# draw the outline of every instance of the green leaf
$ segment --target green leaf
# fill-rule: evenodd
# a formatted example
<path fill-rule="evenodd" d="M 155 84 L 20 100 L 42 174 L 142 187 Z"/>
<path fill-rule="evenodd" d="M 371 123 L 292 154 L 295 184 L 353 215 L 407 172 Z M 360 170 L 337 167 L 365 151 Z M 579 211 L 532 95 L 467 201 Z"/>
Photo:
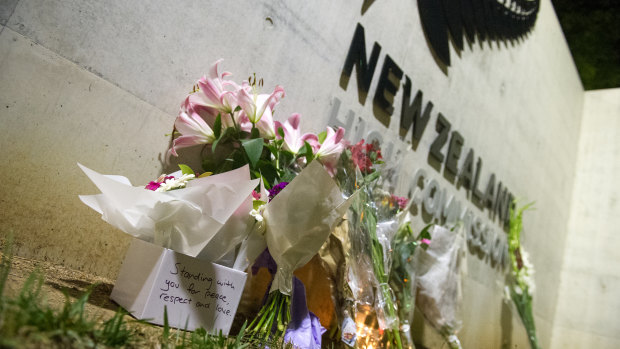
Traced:
<path fill-rule="evenodd" d="M 270 143 L 264 145 L 271 153 L 272 154 L 275 156 L 277 155 L 278 149 L 276 146 Z"/>
<path fill-rule="evenodd" d="M 222 125 L 221 124 L 221 114 L 218 114 L 215 120 L 213 128 L 215 138 L 218 139 L 220 138 L 221 134 Z"/>
<path fill-rule="evenodd" d="M 417 240 L 425 239 L 429 239 L 430 240 L 432 238 L 429 231 L 430 229 L 434 224 L 432 223 L 425 226 L 420 233 Z"/>
<path fill-rule="evenodd" d="M 262 160 L 258 162 L 257 168 L 264 180 L 266 186 L 268 183 L 270 188 L 273 183 L 275 183 L 279 176 L 278 172 L 274 165 L 268 161 Z"/>
<path fill-rule="evenodd" d="M 261 138 L 255 138 L 257 139 L 246 140 L 242 140 L 242 145 L 248 157 L 251 167 L 255 167 L 262 153 L 264 140 Z"/>
<path fill-rule="evenodd" d="M 327 133 L 328 132 L 324 131 L 322 132 L 317 135 L 319 142 L 320 143 L 322 144 L 325 139 L 326 139 Z"/>
<path fill-rule="evenodd" d="M 180 168 L 183 175 L 195 174 L 193 170 L 188 166 L 183 164 L 178 164 L 179 168 Z"/>
<path fill-rule="evenodd" d="M 280 180 L 284 182 L 290 182 L 295 178 L 297 174 L 293 171 L 289 169 L 284 169 L 284 173 L 281 176 Z"/>
<path fill-rule="evenodd" d="M 251 131 L 251 138 L 254 139 L 258 139 L 260 137 L 259 130 L 257 128 L 253 127 Z"/>
<path fill-rule="evenodd" d="M 291 153 L 287 151 L 284 151 L 280 152 L 280 167 L 283 168 L 289 167 L 293 162 L 295 159 L 294 155 Z"/>
<path fill-rule="evenodd" d="M 298 157 L 302 157 L 302 156 L 306 157 L 308 165 L 314 158 L 314 156 L 313 151 L 311 145 L 307 142 L 305 142 L 303 147 L 301 148 L 299 154 L 298 152 Z"/>
<path fill-rule="evenodd" d="M 228 139 L 229 135 L 233 132 L 234 132 L 234 128 L 229 128 L 231 127 L 227 128 L 226 128 L 219 138 L 216 139 L 212 145 L 212 152 L 215 152 L 215 150 L 218 144 Z"/>
<path fill-rule="evenodd" d="M 277 132 L 283 140 L 284 136 L 284 132 L 282 127 L 278 127 Z"/>

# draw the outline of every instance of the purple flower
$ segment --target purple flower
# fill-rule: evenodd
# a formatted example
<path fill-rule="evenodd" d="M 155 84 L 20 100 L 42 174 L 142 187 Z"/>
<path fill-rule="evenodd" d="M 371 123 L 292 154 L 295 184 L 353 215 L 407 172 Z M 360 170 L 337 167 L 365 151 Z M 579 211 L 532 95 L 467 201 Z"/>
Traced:
<path fill-rule="evenodd" d="M 293 291 L 291 309 L 291 320 L 285 333 L 284 338 L 284 342 L 291 342 L 295 348 L 308 349 L 321 349 L 322 334 L 327 330 L 322 326 L 317 316 L 308 310 L 306 300 L 306 294 L 304 285 L 298 278 L 293 277 Z"/>
<path fill-rule="evenodd" d="M 428 239 L 424 238 L 419 241 L 423 244 L 430 245 L 431 241 Z"/>
<path fill-rule="evenodd" d="M 272 187 L 269 191 L 269 201 L 270 201 L 283 189 L 290 183 L 288 182 L 280 182 Z"/>

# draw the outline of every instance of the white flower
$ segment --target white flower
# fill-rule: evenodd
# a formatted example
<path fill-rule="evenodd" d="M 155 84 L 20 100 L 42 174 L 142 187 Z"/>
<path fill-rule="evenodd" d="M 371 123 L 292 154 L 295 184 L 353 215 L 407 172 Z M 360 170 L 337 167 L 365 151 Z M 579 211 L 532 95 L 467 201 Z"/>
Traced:
<path fill-rule="evenodd" d="M 265 232 L 266 228 L 264 217 L 263 218 L 262 212 L 264 211 L 265 205 L 262 205 L 257 208 L 259 209 L 254 209 L 250 211 L 250 215 L 255 219 L 255 225 L 253 229 L 259 233 L 259 234 L 263 234 Z"/>
<path fill-rule="evenodd" d="M 259 208 L 258 210 L 254 209 L 250 211 L 250 215 L 257 221 L 255 222 L 262 223 L 264 219 L 260 211 L 263 211 Z"/>
<path fill-rule="evenodd" d="M 191 180 L 195 178 L 195 174 L 184 174 L 179 178 L 173 178 L 167 179 L 154 191 L 160 192 L 164 192 L 176 189 L 184 188 L 189 180 Z"/>
<path fill-rule="evenodd" d="M 521 255 L 523 264 L 523 268 L 519 271 L 518 276 L 519 280 L 527 287 L 530 297 L 535 291 L 534 273 L 535 271 L 533 265 L 529 260 L 529 254 L 522 250 Z"/>
<path fill-rule="evenodd" d="M 520 286 L 516 285 L 515 284 L 514 290 L 515 288 L 515 292 L 519 295 L 522 295 L 523 292 Z"/>

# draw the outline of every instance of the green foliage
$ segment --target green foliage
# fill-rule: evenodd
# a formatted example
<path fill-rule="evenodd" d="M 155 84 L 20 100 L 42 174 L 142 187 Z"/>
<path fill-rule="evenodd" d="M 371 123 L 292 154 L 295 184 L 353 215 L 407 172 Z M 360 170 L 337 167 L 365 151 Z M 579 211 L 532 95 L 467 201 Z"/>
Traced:
<path fill-rule="evenodd" d="M 512 258 L 514 259 L 514 252 L 520 249 L 520 236 L 522 229 L 522 221 L 523 213 L 527 210 L 531 208 L 534 204 L 533 202 L 525 205 L 520 208 L 516 208 L 516 200 L 510 208 L 509 234 L 508 235 L 509 250 Z"/>
<path fill-rule="evenodd" d="M 169 325 L 167 313 L 167 309 L 165 306 L 164 311 L 164 326 L 162 334 L 161 345 L 161 349 L 181 349 L 185 348 L 198 349 L 243 349 L 251 347 L 248 340 L 244 338 L 246 326 L 245 323 L 236 337 L 232 337 L 224 336 L 221 331 L 217 334 L 210 334 L 203 328 L 199 328 L 191 333 L 180 330 L 176 331 L 175 335 L 171 335 L 171 329 Z"/>
<path fill-rule="evenodd" d="M 255 167 L 262 154 L 264 141 L 261 137 L 248 140 L 242 140 L 241 143 L 247 155 L 251 167 Z"/>
<path fill-rule="evenodd" d="M 30 274 L 19 294 L 13 297 L 7 297 L 4 292 L 11 267 L 12 255 L 12 245 L 9 238 L 0 262 L 0 348 L 98 348 L 121 347 L 141 347 L 145 345 L 139 341 L 135 331 L 129 328 L 125 318 L 127 312 L 120 308 L 113 317 L 101 323 L 86 315 L 85 307 L 94 285 L 74 302 L 70 298 L 65 292 L 65 302 L 60 310 L 55 310 L 45 302 L 43 290 L 44 278 L 41 272 L 37 271 Z M 240 349 L 269 347 L 275 349 L 294 349 L 290 343 L 284 343 L 282 337 L 265 341 L 251 337 L 244 324 L 237 336 L 226 336 L 221 333 L 211 335 L 202 327 L 191 333 L 186 331 L 171 331 L 168 320 L 167 309 L 164 307 L 164 323 L 160 344 L 162 349 Z"/>
<path fill-rule="evenodd" d="M 221 114 L 218 114 L 214 123 L 213 129 L 215 138 L 220 138 L 221 134 L 222 127 L 221 120 Z"/>
<path fill-rule="evenodd" d="M 183 175 L 184 174 L 195 174 L 193 170 L 188 166 L 183 164 L 180 164 L 178 165 Z"/>
<path fill-rule="evenodd" d="M 123 311 L 119 310 L 112 318 L 100 325 L 93 319 L 85 316 L 85 305 L 92 291 L 92 287 L 78 299 L 72 302 L 66 292 L 64 306 L 58 311 L 53 309 L 43 301 L 42 289 L 44 278 L 41 272 L 36 270 L 28 277 L 17 297 L 8 297 L 4 295 L 7 277 L 10 271 L 12 258 L 10 241 L 2 257 L 2 262 L 0 266 L 0 318 L 0 347 L 5 348 L 28 347 L 28 346 L 41 347 L 55 346 L 60 347 L 119 347 L 132 343 L 133 332 L 127 329 Z"/>

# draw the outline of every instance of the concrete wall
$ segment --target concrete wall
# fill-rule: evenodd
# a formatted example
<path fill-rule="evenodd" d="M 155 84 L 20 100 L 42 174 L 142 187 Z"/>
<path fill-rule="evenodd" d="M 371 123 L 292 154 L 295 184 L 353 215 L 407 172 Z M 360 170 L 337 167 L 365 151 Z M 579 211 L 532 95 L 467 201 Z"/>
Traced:
<path fill-rule="evenodd" d="M 458 55 L 452 51 L 453 65 L 446 73 L 439 69 L 428 47 L 420 22 L 415 1 L 395 0 L 375 1 L 362 16 L 360 1 L 295 3 L 279 1 L 201 3 L 194 1 L 141 3 L 122 1 L 22 1 L 0 3 L 0 125 L 2 129 L 0 163 L 1 187 L 0 219 L 2 234 L 15 233 L 19 255 L 53 261 L 100 275 L 114 278 L 130 239 L 101 221 L 98 215 L 80 203 L 76 195 L 97 192 L 76 166 L 77 161 L 102 173 L 124 174 L 137 184 L 148 182 L 163 171 L 162 157 L 170 141 L 164 134 L 169 133 L 180 103 L 193 84 L 217 58 L 225 58 L 224 67 L 240 80 L 254 72 L 265 79 L 266 86 L 283 85 L 288 93 L 276 115 L 281 121 L 294 111 L 304 114 L 303 128 L 317 131 L 331 121 L 345 121 L 349 110 L 356 116 L 351 134 L 365 137 L 372 130 L 394 144 L 394 154 L 402 165 L 400 194 L 406 194 L 414 171 L 422 168 L 481 218 L 488 214 L 469 203 L 467 190 L 455 188 L 427 160 L 429 148 L 435 137 L 436 112 L 441 112 L 465 138 L 464 150 L 471 148 L 485 160 L 480 182 L 483 187 L 492 172 L 518 197 L 536 201 L 537 210 L 526 213 L 524 243 L 537 267 L 535 305 L 536 320 L 544 348 L 550 345 L 564 245 L 569 220 L 584 92 L 549 0 L 543 1 L 535 28 L 524 39 L 512 42 L 471 43 Z M 524 347 L 528 345 L 519 318 L 501 302 L 504 274 L 470 253 L 464 291 L 463 328 L 460 335 L 466 348 Z M 394 96 L 395 111 L 387 128 L 374 117 L 372 101 L 386 53 L 390 55 L 434 107 L 426 132 L 415 150 L 397 136 L 402 88 Z M 359 104 L 355 75 L 345 90 L 338 85 L 342 69 L 357 22 L 365 27 L 367 51 L 376 40 L 382 48 L 366 105 Z M 417 329 L 424 343 L 434 348 L 442 345 L 433 332 L 424 327 Z"/>
<path fill-rule="evenodd" d="M 620 290 L 620 259 L 618 252 L 620 245 L 619 229 L 620 219 L 618 213 L 620 193 L 620 185 L 617 179 L 620 168 L 620 88 L 585 92 L 585 96 L 581 138 L 579 142 L 578 162 L 564 262 L 562 270 L 559 296 L 554 324 L 552 348 L 620 348 L 620 322 L 617 315 L 620 308 L 620 301 L 618 297 Z"/>

